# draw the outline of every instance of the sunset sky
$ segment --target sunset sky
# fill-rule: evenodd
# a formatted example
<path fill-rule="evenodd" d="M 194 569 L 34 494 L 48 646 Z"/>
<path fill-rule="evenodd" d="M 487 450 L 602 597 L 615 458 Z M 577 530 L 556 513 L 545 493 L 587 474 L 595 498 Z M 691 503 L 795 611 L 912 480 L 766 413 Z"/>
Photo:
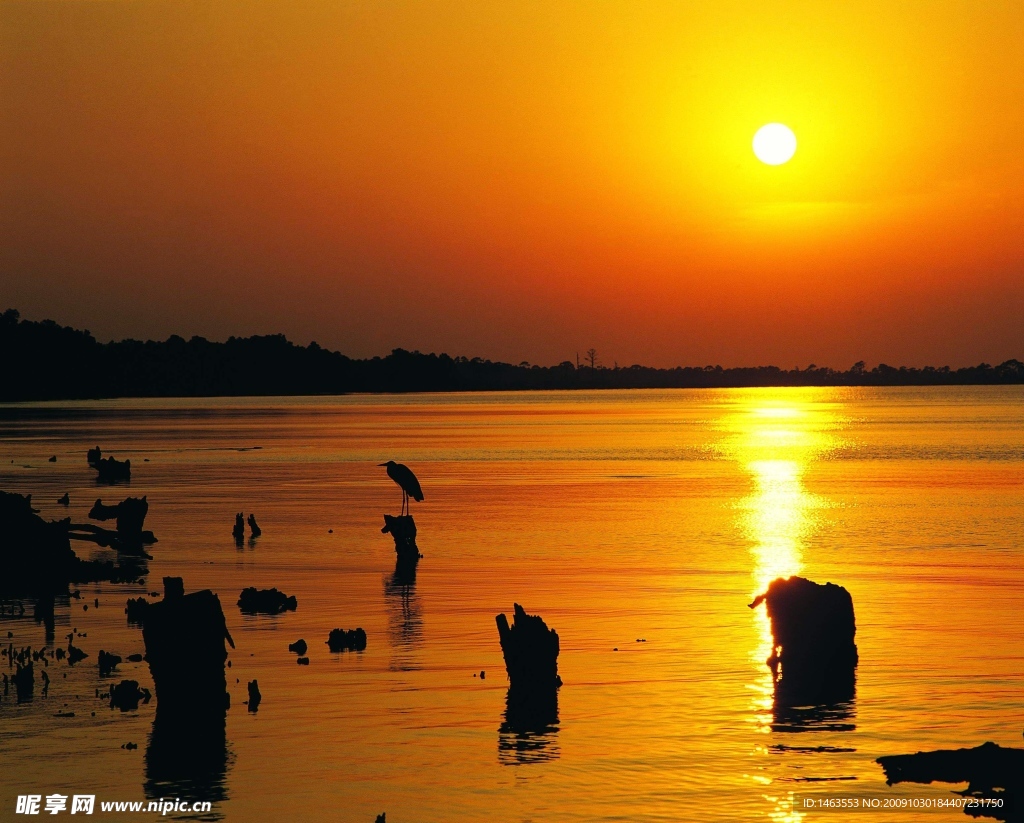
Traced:
<path fill-rule="evenodd" d="M 854 361 L 962 365 L 1024 357 L 1024 8 L 1020 0 L 614 2 L 260 0 L 0 1 L 0 307 L 92 330 L 100 338 L 282 333 L 360 357 L 398 347 L 548 364 L 595 346 L 603 363 L 850 366 Z M 775 168 L 759 162 L 750 148 L 754 132 L 770 121 L 787 124 L 799 141 L 794 159 Z"/>

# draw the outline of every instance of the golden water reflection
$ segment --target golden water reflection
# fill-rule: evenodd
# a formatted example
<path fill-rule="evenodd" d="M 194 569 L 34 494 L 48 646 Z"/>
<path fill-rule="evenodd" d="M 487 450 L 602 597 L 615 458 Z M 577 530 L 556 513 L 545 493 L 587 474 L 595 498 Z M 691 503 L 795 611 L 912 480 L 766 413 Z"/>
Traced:
<path fill-rule="evenodd" d="M 804 478 L 813 463 L 838 445 L 837 432 L 844 424 L 837 404 L 827 401 L 818 389 L 799 392 L 767 389 L 745 393 L 743 400 L 725 422 L 727 455 L 742 465 L 754 482 L 753 492 L 738 503 L 738 526 L 751 547 L 752 565 L 751 598 L 765 591 L 772 580 L 800 573 L 804 564 L 803 558 L 809 538 L 821 525 L 821 512 L 829 502 L 805 489 Z M 756 609 L 753 616 L 757 629 L 757 639 L 750 656 L 755 677 L 751 684 L 751 720 L 758 735 L 770 735 L 773 718 L 773 678 L 765 662 L 773 650 L 770 623 L 763 607 Z M 769 805 L 768 818 L 783 823 L 795 823 L 804 819 L 804 814 L 793 809 L 793 794 L 772 792 L 762 795 Z M 772 781 L 762 773 L 750 777 L 768 787 Z M 764 746 L 756 747 L 761 754 L 768 754 Z"/>

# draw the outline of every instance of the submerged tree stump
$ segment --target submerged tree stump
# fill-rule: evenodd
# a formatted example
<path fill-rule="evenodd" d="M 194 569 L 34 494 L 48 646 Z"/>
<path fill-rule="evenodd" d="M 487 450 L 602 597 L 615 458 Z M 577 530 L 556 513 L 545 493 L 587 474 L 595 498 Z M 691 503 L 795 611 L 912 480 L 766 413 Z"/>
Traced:
<path fill-rule="evenodd" d="M 102 458 L 89 464 L 98 472 L 97 482 L 109 484 L 120 482 L 130 481 L 131 477 L 131 465 L 130 460 L 120 461 L 113 457 Z"/>
<path fill-rule="evenodd" d="M 521 605 L 514 603 L 514 615 L 511 627 L 504 613 L 496 616 L 500 642 L 507 672 L 512 690 L 526 694 L 549 694 L 562 685 L 557 669 L 557 659 L 559 652 L 559 637 L 553 629 L 549 629 L 541 617 L 527 614 Z"/>
<path fill-rule="evenodd" d="M 395 516 L 384 514 L 385 526 L 380 530 L 385 534 L 391 534 L 394 540 L 398 565 L 404 569 L 414 568 L 422 556 L 419 552 L 416 542 L 417 530 L 415 522 L 411 515 Z"/>
<path fill-rule="evenodd" d="M 750 609 L 765 601 L 773 636 L 773 652 L 766 662 L 774 673 L 776 702 L 789 706 L 840 702 L 852 699 L 855 688 L 855 670 L 859 656 L 855 642 L 856 627 L 852 598 L 844 587 L 830 583 L 820 584 L 795 575 L 787 579 L 780 578 L 773 581 L 766 592 L 754 599 Z"/>
<path fill-rule="evenodd" d="M 182 578 L 164 578 L 165 594 L 163 601 L 148 603 L 144 610 L 143 631 L 147 660 L 153 677 L 159 711 L 165 717 L 172 715 L 187 719 L 222 714 L 229 704 L 225 673 L 227 654 L 225 639 L 234 649 L 234 643 L 227 629 L 224 615 L 218 596 L 208 589 L 185 595 Z"/>

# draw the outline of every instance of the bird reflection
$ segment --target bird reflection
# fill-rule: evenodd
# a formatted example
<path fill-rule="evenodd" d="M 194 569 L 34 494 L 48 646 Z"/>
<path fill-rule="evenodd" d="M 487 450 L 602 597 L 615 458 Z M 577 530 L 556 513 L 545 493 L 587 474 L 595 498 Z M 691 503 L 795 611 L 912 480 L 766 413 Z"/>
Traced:
<path fill-rule="evenodd" d="M 391 647 L 396 653 L 391 666 L 394 671 L 414 671 L 420 668 L 412 653 L 416 651 L 421 643 L 423 634 L 423 622 L 421 606 L 415 591 L 416 575 L 416 563 L 403 562 L 400 558 L 396 563 L 394 573 L 384 578 L 384 592 L 389 624 L 388 630 Z"/>
<path fill-rule="evenodd" d="M 207 821 L 221 820 L 223 816 L 218 810 L 227 798 L 226 782 L 229 760 L 226 737 L 226 710 L 204 711 L 193 717 L 183 717 L 181 713 L 164 713 L 158 704 L 145 758 L 145 778 L 144 791 L 148 800 L 187 798 L 201 799 L 212 803 L 211 811 L 192 818 Z"/>
<path fill-rule="evenodd" d="M 560 753 L 557 741 L 559 726 L 557 689 L 551 692 L 550 697 L 523 699 L 510 688 L 506 696 L 506 708 L 503 722 L 499 728 L 498 743 L 499 762 L 504 765 L 520 765 L 545 762 L 557 759 Z"/>

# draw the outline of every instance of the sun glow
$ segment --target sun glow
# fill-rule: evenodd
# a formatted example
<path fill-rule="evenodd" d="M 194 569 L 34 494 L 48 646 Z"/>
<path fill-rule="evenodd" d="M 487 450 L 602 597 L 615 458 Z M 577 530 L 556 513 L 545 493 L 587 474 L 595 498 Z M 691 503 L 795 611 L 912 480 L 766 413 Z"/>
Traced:
<path fill-rule="evenodd" d="M 756 133 L 753 139 L 753 150 L 758 159 L 768 165 L 776 166 L 788 162 L 794 155 L 797 145 L 796 137 L 792 130 L 780 123 L 771 123 L 760 128 Z"/>

